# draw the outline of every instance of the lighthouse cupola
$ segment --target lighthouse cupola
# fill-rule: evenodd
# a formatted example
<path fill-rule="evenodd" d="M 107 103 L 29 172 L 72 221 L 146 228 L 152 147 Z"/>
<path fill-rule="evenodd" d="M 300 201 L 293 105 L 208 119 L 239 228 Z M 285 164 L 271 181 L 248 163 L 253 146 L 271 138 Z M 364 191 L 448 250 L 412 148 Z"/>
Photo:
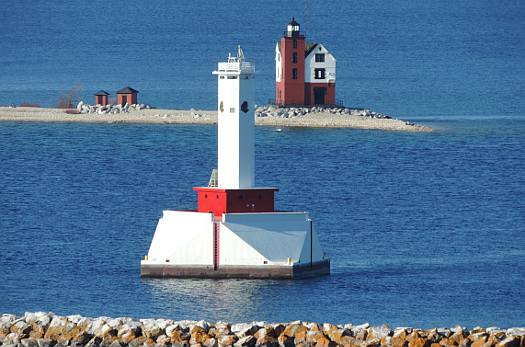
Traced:
<path fill-rule="evenodd" d="M 289 37 L 296 37 L 300 35 L 300 24 L 296 21 L 294 17 L 293 17 L 291 21 L 289 22 L 287 27 L 287 31 L 286 35 Z"/>

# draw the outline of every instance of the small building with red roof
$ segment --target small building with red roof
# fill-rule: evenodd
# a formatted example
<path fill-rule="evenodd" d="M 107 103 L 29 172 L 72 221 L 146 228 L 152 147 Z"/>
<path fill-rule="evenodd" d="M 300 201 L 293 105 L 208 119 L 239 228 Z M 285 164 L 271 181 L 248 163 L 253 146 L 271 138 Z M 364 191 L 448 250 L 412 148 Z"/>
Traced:
<path fill-rule="evenodd" d="M 117 104 L 123 105 L 127 104 L 131 105 L 132 104 L 137 104 L 137 94 L 140 92 L 128 86 L 117 91 Z"/>

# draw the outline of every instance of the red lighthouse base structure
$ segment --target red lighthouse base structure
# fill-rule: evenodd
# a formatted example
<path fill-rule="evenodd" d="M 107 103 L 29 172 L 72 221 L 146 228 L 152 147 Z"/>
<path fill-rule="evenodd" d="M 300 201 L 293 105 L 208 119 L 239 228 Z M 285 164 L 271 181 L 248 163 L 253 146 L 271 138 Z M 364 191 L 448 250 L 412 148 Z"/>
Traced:
<path fill-rule="evenodd" d="M 278 188 L 260 188 L 238 189 L 224 189 L 213 187 L 195 187 L 193 188 L 198 194 L 198 212 L 207 212 L 214 213 L 215 216 L 220 216 L 224 213 L 268 212 L 274 212 L 274 195 Z"/>

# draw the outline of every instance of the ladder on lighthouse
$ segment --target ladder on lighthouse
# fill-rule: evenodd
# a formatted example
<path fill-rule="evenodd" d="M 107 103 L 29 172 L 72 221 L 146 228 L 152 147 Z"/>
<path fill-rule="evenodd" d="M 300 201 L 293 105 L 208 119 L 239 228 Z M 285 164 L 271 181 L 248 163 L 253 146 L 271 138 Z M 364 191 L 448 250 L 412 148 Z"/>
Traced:
<path fill-rule="evenodd" d="M 209 180 L 208 187 L 218 187 L 218 170 L 214 168 L 212 171 L 211 175 Z"/>
<path fill-rule="evenodd" d="M 213 266 L 215 271 L 218 270 L 220 255 L 220 216 L 218 219 L 215 215 L 213 225 Z"/>

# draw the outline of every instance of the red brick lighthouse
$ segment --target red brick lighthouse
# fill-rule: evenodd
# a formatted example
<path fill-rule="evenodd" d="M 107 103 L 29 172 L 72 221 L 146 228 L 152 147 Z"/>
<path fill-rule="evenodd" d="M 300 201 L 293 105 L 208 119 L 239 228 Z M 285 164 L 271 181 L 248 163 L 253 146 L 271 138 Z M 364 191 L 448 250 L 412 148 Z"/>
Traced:
<path fill-rule="evenodd" d="M 335 90 L 336 61 L 333 55 L 327 50 L 323 44 L 310 42 L 306 42 L 304 34 L 300 30 L 300 25 L 293 17 L 286 30 L 276 45 L 276 105 L 291 106 L 305 105 L 309 106 L 318 105 L 336 105 Z"/>

